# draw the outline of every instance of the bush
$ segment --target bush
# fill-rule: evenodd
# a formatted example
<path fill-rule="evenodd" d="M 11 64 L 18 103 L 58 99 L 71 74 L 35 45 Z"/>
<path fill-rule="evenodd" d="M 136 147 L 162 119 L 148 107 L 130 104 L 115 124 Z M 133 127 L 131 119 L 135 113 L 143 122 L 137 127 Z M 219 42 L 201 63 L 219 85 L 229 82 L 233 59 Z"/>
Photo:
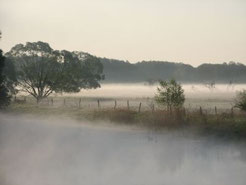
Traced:
<path fill-rule="evenodd" d="M 161 105 L 167 106 L 167 109 L 170 110 L 173 108 L 178 108 L 182 107 L 185 101 L 184 90 L 183 90 L 181 85 L 179 84 L 174 80 L 169 80 L 171 81 L 160 81 L 159 84 L 161 86 L 157 88 L 157 94 L 155 97 L 156 102 Z"/>
<path fill-rule="evenodd" d="M 244 90 L 240 92 L 237 94 L 236 100 L 235 107 L 239 108 L 241 110 L 246 111 L 246 90 Z"/>

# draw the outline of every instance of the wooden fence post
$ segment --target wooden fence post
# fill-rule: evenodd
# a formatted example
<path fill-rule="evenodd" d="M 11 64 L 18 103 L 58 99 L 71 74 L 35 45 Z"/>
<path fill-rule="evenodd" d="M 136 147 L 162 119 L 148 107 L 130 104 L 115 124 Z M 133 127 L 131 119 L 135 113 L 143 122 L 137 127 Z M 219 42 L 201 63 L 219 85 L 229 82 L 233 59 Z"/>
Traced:
<path fill-rule="evenodd" d="M 183 116 L 186 116 L 186 108 L 184 106 L 183 111 Z"/>
<path fill-rule="evenodd" d="M 232 106 L 231 111 L 231 116 L 233 119 L 234 115 L 234 110 Z"/>
<path fill-rule="evenodd" d="M 98 110 L 100 107 L 100 100 L 98 98 L 97 102 L 98 106 Z"/>
<path fill-rule="evenodd" d="M 81 97 L 79 100 L 79 108 L 81 108 Z"/>
<path fill-rule="evenodd" d="M 155 110 L 155 105 L 153 103 L 152 108 L 152 114 Z"/>
<path fill-rule="evenodd" d="M 114 106 L 114 109 L 116 109 L 117 105 L 117 101 L 115 100 L 114 104 L 115 102 Z"/>
<path fill-rule="evenodd" d="M 217 117 L 217 107 L 215 105 L 215 114 Z"/>
<path fill-rule="evenodd" d="M 141 109 L 141 103 L 140 101 L 138 112 L 140 113 Z"/>
<path fill-rule="evenodd" d="M 200 105 L 200 115 L 203 115 L 202 107 Z"/>
<path fill-rule="evenodd" d="M 128 111 L 130 108 L 129 104 L 129 100 L 127 100 L 127 107 Z"/>

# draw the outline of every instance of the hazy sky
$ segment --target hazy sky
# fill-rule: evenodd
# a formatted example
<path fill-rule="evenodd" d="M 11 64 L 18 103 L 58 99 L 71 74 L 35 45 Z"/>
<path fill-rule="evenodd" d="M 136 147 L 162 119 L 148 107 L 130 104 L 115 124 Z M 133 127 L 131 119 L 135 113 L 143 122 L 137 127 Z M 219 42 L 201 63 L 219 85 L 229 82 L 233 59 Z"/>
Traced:
<path fill-rule="evenodd" d="M 204 62 L 216 63 L 227 62 L 232 60 L 246 64 L 246 0 L 0 0 L 0 29 L 2 32 L 2 39 L 0 43 L 0 47 L 6 52 L 16 44 L 41 40 L 49 43 L 53 49 L 79 50 L 88 52 L 97 56 L 128 60 L 131 62 L 135 62 L 143 60 L 162 60 L 189 63 L 196 66 Z"/>

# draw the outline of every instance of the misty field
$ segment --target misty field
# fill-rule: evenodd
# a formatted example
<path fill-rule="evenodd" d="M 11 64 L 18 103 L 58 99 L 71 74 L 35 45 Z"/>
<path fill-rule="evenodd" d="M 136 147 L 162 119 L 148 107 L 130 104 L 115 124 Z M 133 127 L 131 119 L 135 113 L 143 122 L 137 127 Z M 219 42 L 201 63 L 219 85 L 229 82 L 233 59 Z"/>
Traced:
<path fill-rule="evenodd" d="M 127 100 L 129 100 L 130 105 L 133 109 L 137 107 L 141 101 L 144 109 L 148 109 L 154 102 L 153 97 L 155 96 L 157 85 L 150 85 L 142 83 L 130 84 L 102 84 L 101 88 L 87 90 L 83 90 L 79 93 L 61 94 L 56 94 L 43 101 L 41 104 L 45 105 L 52 104 L 49 100 L 53 99 L 54 106 L 60 106 L 64 105 L 64 99 L 66 106 L 79 106 L 79 102 L 81 98 L 81 107 L 84 108 L 92 107 L 93 108 L 97 107 L 97 100 L 100 100 L 102 107 L 114 107 L 115 101 L 117 99 L 117 107 L 123 108 L 127 106 Z M 231 109 L 234 105 L 234 99 L 237 92 L 243 90 L 241 89 L 246 89 L 246 84 L 216 84 L 214 88 L 210 88 L 206 83 L 202 84 L 182 84 L 182 87 L 184 90 L 186 98 L 185 107 L 197 109 L 201 106 L 206 109 L 214 109 L 215 106 L 221 110 Z M 20 99 L 24 99 L 25 96 L 30 104 L 36 102 L 29 96 L 20 93 Z"/>
<path fill-rule="evenodd" d="M 225 137 L 235 136 L 240 137 L 246 137 L 246 113 L 234 108 L 234 101 L 237 91 L 246 87 L 246 85 L 239 84 L 233 85 L 218 84 L 212 89 L 203 84 L 182 84 L 185 91 L 186 101 L 183 109 L 178 110 L 168 111 L 163 107 L 158 106 L 153 99 L 156 89 L 155 85 L 151 86 L 144 84 L 103 84 L 102 88 L 94 90 L 84 90 L 77 94 L 56 94 L 44 100 L 38 104 L 32 97 L 23 95 L 17 96 L 12 104 L 6 111 L 10 113 L 35 115 L 49 117 L 57 117 L 70 118 L 81 121 L 85 120 L 89 120 L 96 123 L 102 120 L 110 124 L 117 124 L 134 126 L 157 130 L 166 128 L 170 129 L 191 128 L 200 133 L 219 135 Z"/>
<path fill-rule="evenodd" d="M 0 179 L 1 185 L 34 185 L 76 185 L 80 184 L 99 185 L 117 184 L 142 185 L 148 184 L 157 185 L 169 184 L 178 185 L 211 185 L 215 184 L 232 185 L 244 185 L 246 172 L 246 148 L 245 144 L 246 132 L 246 114 L 237 109 L 233 108 L 234 100 L 237 90 L 241 90 L 246 85 L 237 85 L 233 87 L 219 84 L 215 89 L 210 89 L 201 84 L 196 85 L 184 84 L 184 88 L 187 99 L 184 109 L 168 111 L 163 107 L 159 107 L 154 101 L 153 97 L 157 86 L 149 86 L 141 84 L 103 84 L 101 89 L 83 91 L 78 94 L 55 94 L 37 104 L 34 98 L 23 94 L 13 98 L 11 105 L 0 114 Z"/>

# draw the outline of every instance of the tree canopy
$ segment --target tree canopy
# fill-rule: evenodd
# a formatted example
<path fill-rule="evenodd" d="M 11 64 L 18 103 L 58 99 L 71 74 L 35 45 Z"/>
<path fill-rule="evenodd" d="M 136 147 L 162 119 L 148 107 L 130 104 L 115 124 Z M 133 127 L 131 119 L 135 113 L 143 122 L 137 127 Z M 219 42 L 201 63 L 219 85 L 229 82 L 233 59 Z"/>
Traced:
<path fill-rule="evenodd" d="M 51 93 L 56 92 L 78 92 L 82 89 L 96 88 L 100 87 L 99 81 L 104 78 L 103 71 L 103 66 L 100 62 L 96 57 L 79 52 L 72 52 L 64 50 L 60 51 L 52 49 L 47 43 L 41 42 L 37 42 L 31 43 L 29 42 L 25 44 L 27 45 L 19 44 L 13 47 L 6 55 L 15 68 L 11 73 L 15 73 L 16 79 L 16 86 L 19 91 L 23 91 L 35 97 L 38 102 L 42 99 L 48 97 Z"/>

